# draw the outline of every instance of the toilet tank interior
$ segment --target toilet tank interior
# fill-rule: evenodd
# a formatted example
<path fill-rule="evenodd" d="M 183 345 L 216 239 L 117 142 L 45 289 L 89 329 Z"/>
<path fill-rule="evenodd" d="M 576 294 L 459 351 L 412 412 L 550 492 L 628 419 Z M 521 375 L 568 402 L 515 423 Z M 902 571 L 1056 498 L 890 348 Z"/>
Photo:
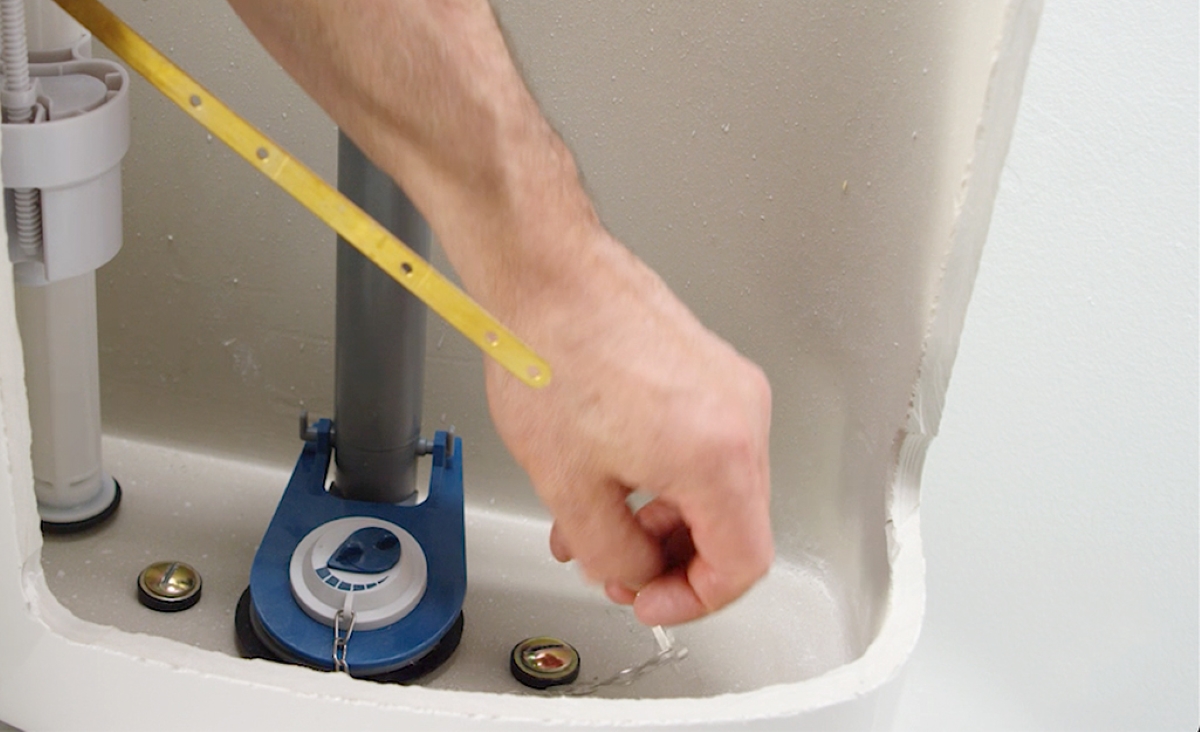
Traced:
<path fill-rule="evenodd" d="M 655 270 L 706 325 L 764 368 L 773 388 L 772 511 L 778 558 L 769 580 L 711 625 L 719 640 L 684 626 L 678 635 L 698 651 L 690 663 L 717 662 L 747 645 L 786 648 L 787 661 L 630 689 L 629 696 L 711 695 L 809 679 L 862 656 L 884 623 L 893 586 L 887 532 L 889 494 L 972 168 L 993 68 L 1013 3 L 724 1 L 575 3 L 499 0 L 494 5 L 525 78 L 551 121 L 573 150 L 604 223 Z M 162 618 L 130 619 L 120 604 L 88 600 L 99 583 L 74 570 L 84 553 L 154 544 L 169 550 L 170 526 L 155 523 L 132 504 L 160 502 L 164 516 L 185 500 L 205 522 L 245 510 L 246 534 L 263 529 L 299 449 L 295 425 L 299 411 L 333 415 L 334 235 L 137 77 L 132 88 L 133 144 L 124 164 L 125 248 L 97 276 L 103 420 L 114 475 L 134 474 L 116 528 L 77 540 L 48 540 L 42 551 L 51 590 L 82 619 L 176 638 Z M 629 630 L 629 619 L 548 559 L 546 514 L 489 423 L 478 350 L 433 315 L 428 327 L 424 432 L 454 426 L 465 443 L 471 590 L 481 604 L 468 615 L 517 615 L 551 583 L 566 601 L 553 607 Z M 328 180 L 335 179 L 336 128 L 261 49 L 223 2 L 109 0 L 112 9 L 234 108 Z M 228 653 L 232 638 L 209 641 L 203 629 L 188 643 Z M 508 690 L 472 676 L 446 685 L 479 690 Z M 190 466 L 174 487 L 156 485 L 181 464 Z M 206 469 L 226 481 L 221 489 L 195 476 Z M 449 273 L 447 260 L 435 250 L 434 264 Z"/>

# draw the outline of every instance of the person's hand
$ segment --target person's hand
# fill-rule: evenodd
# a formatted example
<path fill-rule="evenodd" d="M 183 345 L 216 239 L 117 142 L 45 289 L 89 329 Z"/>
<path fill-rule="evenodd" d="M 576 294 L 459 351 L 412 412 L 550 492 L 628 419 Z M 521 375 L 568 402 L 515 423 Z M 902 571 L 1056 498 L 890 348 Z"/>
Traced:
<path fill-rule="evenodd" d="M 698 618 L 736 599 L 767 571 L 774 553 L 769 521 L 769 461 L 770 388 L 761 371 L 701 325 L 647 267 L 602 232 L 586 274 L 560 288 L 535 311 L 524 310 L 515 326 L 553 367 L 553 382 L 543 390 L 530 390 L 494 363 L 487 364 L 489 406 L 500 434 L 554 517 L 550 548 L 560 561 L 577 560 L 589 578 L 603 584 L 612 601 L 633 605 L 637 617 L 646 624 L 676 624 Z M 626 498 L 635 488 L 655 497 L 634 515 L 626 504 Z"/>

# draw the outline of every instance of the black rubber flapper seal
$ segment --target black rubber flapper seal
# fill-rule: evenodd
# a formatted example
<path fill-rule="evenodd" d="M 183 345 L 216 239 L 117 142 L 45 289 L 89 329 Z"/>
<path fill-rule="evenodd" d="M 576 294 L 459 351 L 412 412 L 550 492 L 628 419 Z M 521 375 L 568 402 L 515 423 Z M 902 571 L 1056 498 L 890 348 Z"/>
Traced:
<path fill-rule="evenodd" d="M 41 521 L 41 529 L 43 533 L 64 535 L 78 533 L 91 529 L 104 523 L 115 514 L 120 504 L 122 496 L 122 491 L 119 483 L 114 480 L 115 488 L 115 494 L 110 504 L 101 512 L 89 518 L 73 522 L 57 522 Z"/>
<path fill-rule="evenodd" d="M 238 651 L 243 658 L 267 660 L 294 665 L 310 666 L 302 660 L 286 652 L 261 625 L 254 607 L 249 587 L 240 595 L 235 614 L 235 632 Z M 417 681 L 438 669 L 450 658 L 460 643 L 464 625 L 464 615 L 460 612 L 456 620 L 444 636 L 425 654 L 411 663 L 391 671 L 374 675 L 362 675 L 352 674 L 355 678 L 382 683 L 406 684 Z"/>

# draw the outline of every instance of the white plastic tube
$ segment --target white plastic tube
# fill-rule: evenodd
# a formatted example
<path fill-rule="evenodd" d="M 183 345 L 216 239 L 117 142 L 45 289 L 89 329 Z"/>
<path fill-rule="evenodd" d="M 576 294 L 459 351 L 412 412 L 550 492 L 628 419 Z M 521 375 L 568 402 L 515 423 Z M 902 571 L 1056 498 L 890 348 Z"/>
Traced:
<path fill-rule="evenodd" d="M 101 470 L 101 424 L 95 284 L 94 271 L 78 276 L 40 286 L 19 286 L 15 288 L 18 321 L 22 337 L 30 411 L 35 492 L 42 521 L 56 524 L 76 524 L 103 513 L 115 499 L 116 483 Z"/>
<path fill-rule="evenodd" d="M 75 47 L 81 38 L 87 35 L 87 31 L 51 0 L 24 0 L 26 12 L 27 44 L 31 50 L 38 51 Z"/>
<path fill-rule="evenodd" d="M 94 268 L 83 272 L 63 279 L 41 278 L 35 285 L 18 277 L 16 308 L 23 346 L 32 435 L 32 458 L 38 507 L 44 525 L 68 526 L 84 524 L 106 512 L 117 498 L 117 485 L 102 469 L 100 399 L 95 277 Z M 0 0 L 0 14 L 6 22 L 3 33 L 5 66 L 24 70 L 22 77 L 30 88 L 28 64 L 22 63 L 26 50 L 41 51 L 76 48 L 87 33 L 55 5 L 45 0 Z M 29 40 L 13 22 L 19 18 L 23 26 L 28 9 Z M 43 238 L 39 204 L 36 248 L 41 249 Z M 23 250 L 27 239 L 17 232 Z M 32 121 L 31 112 L 19 121 Z M 5 99 L 6 117 L 9 112 L 9 99 Z M 43 251 L 42 262 L 50 263 Z"/>

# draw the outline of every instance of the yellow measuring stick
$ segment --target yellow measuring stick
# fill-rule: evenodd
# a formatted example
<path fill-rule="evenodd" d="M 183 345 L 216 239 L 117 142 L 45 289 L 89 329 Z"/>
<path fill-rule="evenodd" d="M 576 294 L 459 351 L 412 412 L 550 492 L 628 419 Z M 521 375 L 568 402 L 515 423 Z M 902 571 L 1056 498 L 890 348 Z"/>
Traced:
<path fill-rule="evenodd" d="M 63 8 L 98 39 L 192 117 L 338 233 L 343 238 L 524 383 L 537 388 L 548 384 L 552 375 L 548 364 L 472 299 L 365 212 L 220 101 L 145 40 L 97 0 L 55 0 Z"/>

